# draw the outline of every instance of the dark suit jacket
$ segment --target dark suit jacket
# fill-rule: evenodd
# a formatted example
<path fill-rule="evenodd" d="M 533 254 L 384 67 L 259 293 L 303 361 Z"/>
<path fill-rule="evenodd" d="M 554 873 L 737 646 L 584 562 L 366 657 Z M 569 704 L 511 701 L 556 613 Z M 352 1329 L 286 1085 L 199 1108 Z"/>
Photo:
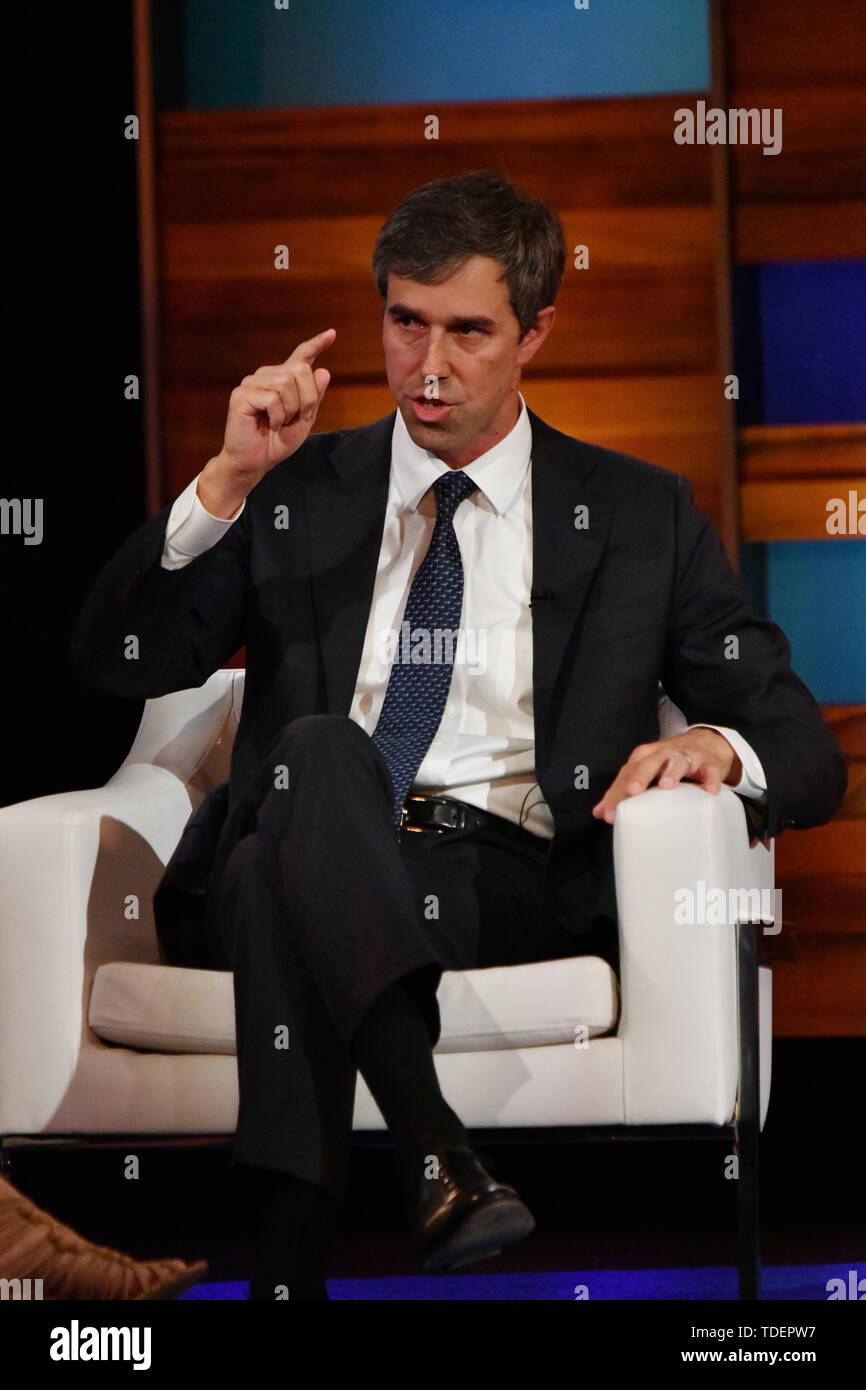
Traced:
<path fill-rule="evenodd" d="M 786 826 L 808 827 L 830 819 L 847 787 L 845 762 L 813 698 L 789 665 L 789 643 L 777 626 L 757 616 L 710 520 L 693 506 L 689 483 L 674 472 L 562 435 L 529 411 L 532 434 L 533 576 L 532 589 L 533 681 L 537 779 L 554 818 L 555 832 L 546 867 L 547 881 L 576 932 L 614 914 L 610 827 L 591 818 L 591 809 L 637 744 L 656 739 L 658 681 L 690 720 L 735 727 L 754 748 L 765 770 L 769 793 L 759 830 L 772 837 Z M 170 504 L 132 535 L 99 575 L 71 636 L 71 656 L 81 679 L 107 691 L 145 699 L 201 684 L 246 644 L 244 706 L 232 755 L 228 814 L 213 861 L 217 873 L 244 827 L 238 816 L 238 797 L 282 724 L 307 713 L 349 714 L 361 656 L 383 531 L 394 414 L 365 428 L 315 435 L 257 484 L 241 515 L 215 546 L 176 572 L 159 566 Z M 140 640 L 138 660 L 124 659 L 124 638 L 133 632 Z M 575 768 L 583 763 L 589 770 L 589 789 L 575 788 Z M 275 528 L 275 507 L 289 507 L 289 529 Z M 739 638 L 738 659 L 725 659 L 726 638 Z M 586 529 L 574 525 L 578 506 L 589 508 Z"/>

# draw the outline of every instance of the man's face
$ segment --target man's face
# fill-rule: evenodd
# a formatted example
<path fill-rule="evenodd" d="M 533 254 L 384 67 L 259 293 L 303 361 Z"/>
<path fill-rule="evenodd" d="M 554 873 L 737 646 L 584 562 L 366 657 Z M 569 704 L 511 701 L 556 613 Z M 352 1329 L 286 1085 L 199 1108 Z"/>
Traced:
<path fill-rule="evenodd" d="M 519 414 L 518 388 L 522 366 L 534 355 L 552 325 L 554 308 L 542 309 L 537 325 L 520 340 L 518 321 L 509 303 L 502 265 L 487 256 L 473 256 L 445 281 L 429 285 L 390 274 L 383 323 L 383 342 L 388 383 L 412 440 L 453 467 L 463 467 L 488 450 L 512 429 Z"/>

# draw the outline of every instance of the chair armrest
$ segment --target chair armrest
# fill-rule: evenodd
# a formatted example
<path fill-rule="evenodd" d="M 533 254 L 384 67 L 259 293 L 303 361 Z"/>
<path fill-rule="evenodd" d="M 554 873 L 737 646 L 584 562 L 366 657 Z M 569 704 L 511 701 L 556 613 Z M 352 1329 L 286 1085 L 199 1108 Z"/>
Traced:
<path fill-rule="evenodd" d="M 90 1037 L 86 1021 L 90 982 L 98 964 L 115 959 L 154 962 L 159 958 L 152 914 L 152 893 L 190 815 L 191 799 L 184 782 L 168 769 L 139 763 L 124 766 L 104 787 L 37 798 L 0 809 L 0 1134 L 40 1132 L 56 1109 L 75 1070 L 82 1042 Z M 129 896 L 138 898 L 137 918 Z"/>
<path fill-rule="evenodd" d="M 773 846 L 749 848 L 747 822 L 741 800 L 726 786 L 716 797 L 691 783 L 668 790 L 654 788 L 619 805 L 614 827 L 614 856 L 619 928 L 622 1006 L 618 1033 L 623 1045 L 624 1107 L 628 1124 L 689 1123 L 709 1107 L 708 1123 L 730 1123 L 737 1090 L 738 1035 L 735 919 L 744 899 L 732 898 L 729 891 L 772 890 L 774 883 Z M 761 969 L 762 1111 L 765 1116 L 769 1095 L 770 971 Z M 689 902 L 683 890 L 694 893 L 695 917 L 700 917 L 700 885 L 725 892 L 725 922 L 684 921 Z"/>
<path fill-rule="evenodd" d="M 245 681 L 244 669 L 220 668 L 200 687 L 182 690 L 146 701 L 135 739 L 122 765 L 122 770 L 131 764 L 144 763 L 166 768 L 186 783 L 195 787 L 203 793 L 211 786 L 229 777 L 231 750 L 240 715 Z"/>

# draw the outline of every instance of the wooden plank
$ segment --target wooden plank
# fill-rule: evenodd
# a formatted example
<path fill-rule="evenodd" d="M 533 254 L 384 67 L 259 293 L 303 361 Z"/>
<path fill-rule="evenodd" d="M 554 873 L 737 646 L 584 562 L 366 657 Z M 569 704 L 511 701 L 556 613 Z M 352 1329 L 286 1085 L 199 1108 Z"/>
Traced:
<path fill-rule="evenodd" d="M 737 203 L 734 221 L 734 249 L 737 262 L 752 264 L 809 259 L 840 259 L 866 256 L 866 201 L 854 198 L 823 203 L 813 200 L 794 201 L 789 199 Z"/>
<path fill-rule="evenodd" d="M 730 47 L 731 82 L 733 86 L 784 84 L 807 85 L 829 72 L 842 81 L 854 85 L 866 82 L 866 9 L 860 0 L 833 0 L 832 4 L 816 5 L 813 0 L 732 0 L 726 0 L 725 11 Z"/>
<path fill-rule="evenodd" d="M 866 158 L 861 133 L 866 123 L 866 91 L 859 87 L 847 87 L 834 82 L 832 74 L 822 70 L 810 86 L 799 88 L 788 85 L 733 88 L 728 95 L 728 108 L 781 111 L 781 147 L 776 154 L 764 154 L 764 143 L 730 144 L 733 190 L 738 201 L 842 202 L 861 195 L 866 182 Z"/>
<path fill-rule="evenodd" d="M 805 478 L 819 476 L 859 476 L 866 473 L 866 425 L 862 424 L 827 425 L 753 426 L 738 431 L 740 476 L 743 481 L 759 481 L 784 478 Z"/>
<path fill-rule="evenodd" d="M 555 426 L 580 438 L 594 440 L 599 436 L 632 436 L 689 439 L 703 434 L 712 435 L 710 416 L 718 393 L 713 375 L 688 376 L 552 378 L 540 377 L 524 382 L 527 404 L 547 420 L 555 410 L 560 423 Z M 341 385 L 336 379 L 329 387 L 315 424 L 317 430 L 352 427 L 372 422 L 394 409 L 394 400 L 385 382 Z M 221 436 L 230 392 L 238 382 L 227 381 L 221 389 L 174 389 L 166 393 L 166 414 L 173 438 L 201 440 L 201 421 L 209 431 L 218 423 Z"/>
<path fill-rule="evenodd" d="M 702 437 L 715 438 L 717 430 L 716 418 L 722 404 L 722 394 L 714 373 L 699 375 L 593 377 L 580 379 L 540 378 L 527 379 L 524 395 L 531 408 L 563 432 L 596 442 L 628 436 L 647 439 L 686 440 Z M 679 461 L 683 472 L 687 471 L 688 458 L 684 454 Z"/>
<path fill-rule="evenodd" d="M 381 219 L 377 217 L 167 225 L 164 232 L 164 310 L 172 328 L 166 345 L 165 383 L 205 386 L 224 380 L 228 371 L 239 377 L 274 358 L 282 350 L 328 321 L 338 328 L 338 339 L 327 358 L 334 371 L 354 377 L 379 376 L 382 366 L 380 335 L 381 302 L 371 282 L 370 257 Z M 709 367 L 713 360 L 715 302 L 711 267 L 712 219 L 707 209 L 651 209 L 564 215 L 569 245 L 586 244 L 590 249 L 590 270 L 578 271 L 569 263 L 557 303 L 557 326 L 543 352 L 543 371 L 647 370 Z M 290 247 L 290 270 L 273 269 L 273 247 L 283 241 Z"/>
<path fill-rule="evenodd" d="M 708 420 L 720 394 L 713 374 L 617 377 L 589 376 L 581 378 L 538 377 L 524 383 L 526 402 L 544 418 L 552 405 L 568 411 L 568 432 L 587 439 L 601 433 L 639 433 L 646 437 L 690 436 L 713 430 Z M 316 421 L 317 431 L 369 423 L 394 409 L 394 400 L 382 374 L 378 383 L 342 384 L 335 378 L 329 387 Z M 183 428 L 184 418 L 224 422 L 230 392 L 238 382 L 229 379 L 219 388 L 173 389 L 165 394 L 173 426 Z"/>
<path fill-rule="evenodd" d="M 773 969 L 773 1033 L 778 1037 L 863 1036 L 866 1032 L 866 935 L 831 935 L 819 937 L 797 937 L 797 961 L 780 963 Z"/>
<path fill-rule="evenodd" d="M 565 143 L 581 138 L 594 146 L 584 152 L 589 161 L 598 158 L 598 146 L 618 147 L 623 141 L 644 142 L 660 138 L 672 140 L 674 107 L 702 94 L 683 93 L 659 96 L 532 99 L 518 101 L 448 102 L 440 112 L 440 141 L 426 141 L 423 128 L 430 103 L 264 109 L 163 111 L 159 122 L 166 159 L 198 158 L 200 151 L 218 145 L 225 156 L 281 161 L 289 149 L 350 147 L 362 151 L 421 146 L 428 149 L 445 139 L 460 146 L 487 143 L 525 144 L 536 149 L 540 144 Z"/>
<path fill-rule="evenodd" d="M 844 819 L 839 815 L 826 825 L 803 830 L 782 832 L 776 839 L 776 879 L 783 892 L 783 917 L 794 921 L 803 932 L 811 934 L 832 930 L 848 932 L 866 932 L 866 819 Z M 856 901 L 857 911 L 840 913 L 836 895 L 844 895 L 850 907 Z M 808 902 L 808 912 L 801 907 Z"/>
<path fill-rule="evenodd" d="M 424 139 L 424 120 L 430 106 L 340 107 L 330 110 L 199 112 L 167 112 L 160 117 L 160 201 L 168 221 L 224 220 L 228 210 L 243 209 L 243 217 L 272 219 L 277 208 L 294 217 L 384 215 L 401 194 L 420 183 L 475 168 L 495 168 L 554 206 L 561 204 L 564 189 L 579 189 L 580 207 L 710 204 L 712 193 L 708 147 L 674 145 L 674 109 L 693 98 L 672 96 L 614 100 L 447 104 L 440 112 L 440 140 Z"/>
<path fill-rule="evenodd" d="M 283 242 L 289 247 L 291 279 L 370 278 L 373 247 L 384 217 L 364 216 L 246 218 L 226 221 L 166 221 L 162 241 L 162 274 L 167 281 L 228 279 L 240 282 L 251 279 L 274 278 L 274 246 Z M 589 251 L 589 271 L 570 278 L 584 281 L 612 268 L 706 268 L 714 250 L 712 209 L 684 206 L 631 208 L 623 209 L 559 209 L 569 249 L 585 244 Z"/>
<path fill-rule="evenodd" d="M 844 704 L 846 705 L 823 706 L 822 713 L 830 725 L 843 751 L 849 759 L 866 759 L 866 704 Z"/>
<path fill-rule="evenodd" d="M 744 144 L 730 147 L 734 202 L 734 246 L 737 259 L 745 263 L 863 256 L 866 252 L 866 220 L 862 192 L 866 184 L 866 157 L 861 134 L 866 125 L 866 9 L 860 0 L 836 0 L 833 5 L 817 6 L 810 0 L 727 0 L 725 9 L 729 62 L 728 108 L 781 111 L 782 147 L 777 154 L 764 155 L 762 145 Z"/>
<path fill-rule="evenodd" d="M 715 354 L 714 366 L 719 380 L 724 381 L 734 363 L 730 160 L 724 147 L 714 147 L 711 157 L 714 252 L 715 323 L 712 338 Z M 716 476 L 711 509 L 731 559 L 738 564 L 740 537 L 735 407 L 731 403 L 717 413 L 718 437 Z M 728 84 L 728 57 L 723 0 L 711 0 L 710 17 L 712 74 L 710 95 L 714 106 L 723 103 Z"/>
<path fill-rule="evenodd" d="M 836 539 L 841 543 L 854 537 L 831 535 L 827 528 L 829 503 L 834 499 L 843 499 L 847 503 L 849 492 L 854 491 L 860 499 L 866 499 L 866 475 L 828 476 L 820 480 L 794 481 L 788 479 L 764 482 L 747 482 L 740 488 L 742 537 L 746 541 L 766 541 Z"/>
<path fill-rule="evenodd" d="M 693 481 L 697 504 L 713 515 L 718 507 L 718 436 L 713 427 L 713 409 L 717 407 L 716 377 L 708 375 L 687 377 L 539 378 L 524 381 L 523 392 L 529 406 L 551 425 L 574 437 L 633 455 L 685 474 Z M 167 438 L 171 441 L 169 498 L 177 494 L 221 446 L 231 382 L 219 389 L 167 390 L 164 403 Z M 385 382 L 340 385 L 332 381 L 317 418 L 316 430 L 343 429 L 371 423 L 394 410 L 393 398 Z"/>
<path fill-rule="evenodd" d="M 866 9 L 860 0 L 837 0 L 831 5 L 818 6 L 808 0 L 727 0 L 725 9 L 729 60 L 729 107 L 782 112 L 782 152 L 766 156 L 759 144 L 730 147 L 734 196 L 734 241 L 736 258 L 745 263 L 863 256 L 866 252 L 866 209 L 861 192 L 866 186 L 866 157 L 861 134 L 866 125 Z"/>
<path fill-rule="evenodd" d="M 163 307 L 168 327 L 164 355 L 165 386 L 212 387 L 284 358 L 300 340 L 325 327 L 335 327 L 338 335 L 326 358 L 329 370 L 343 378 L 374 381 L 382 376 L 384 365 L 381 338 L 382 302 L 369 274 L 351 280 L 295 278 L 293 268 L 269 279 L 172 282 L 164 288 Z M 706 272 L 649 271 L 645 269 L 599 269 L 583 277 L 571 270 L 556 301 L 557 317 L 554 329 L 526 375 L 553 374 L 639 373 L 711 370 L 715 364 L 715 304 L 713 280 L 708 266 Z"/>
<path fill-rule="evenodd" d="M 866 911 L 866 876 L 841 876 L 830 883 L 820 878 L 811 880 L 799 879 L 789 880 L 784 871 L 778 870 L 777 887 L 782 891 L 782 916 L 786 926 L 793 925 L 797 938 L 833 935 L 862 935 Z"/>
<path fill-rule="evenodd" d="M 783 986 L 777 1032 L 806 1036 L 812 1027 L 818 1035 L 830 1028 L 842 1033 L 863 1031 L 866 1018 L 857 1019 L 858 1005 L 852 995 L 851 971 L 861 971 L 860 989 L 863 985 L 862 943 L 866 940 L 866 705 L 824 707 L 823 712 L 840 744 L 848 762 L 848 789 L 840 810 L 830 823 L 806 830 L 783 832 L 775 841 L 776 882 L 782 891 L 782 919 L 793 927 L 799 975 L 793 980 L 787 979 L 787 966 L 779 969 L 773 980 Z M 828 1007 L 829 1000 L 838 1001 L 840 1013 Z M 808 969 L 812 983 L 803 977 Z"/>

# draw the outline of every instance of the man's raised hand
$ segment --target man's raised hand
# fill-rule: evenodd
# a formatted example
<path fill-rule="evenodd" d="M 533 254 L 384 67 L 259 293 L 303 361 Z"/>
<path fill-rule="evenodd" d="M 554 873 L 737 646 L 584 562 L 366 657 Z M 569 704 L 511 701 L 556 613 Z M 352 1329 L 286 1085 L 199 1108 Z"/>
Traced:
<path fill-rule="evenodd" d="M 235 515 L 245 498 L 267 472 L 298 449 L 312 430 L 318 410 L 330 380 L 330 374 L 326 368 L 313 368 L 317 356 L 334 342 L 337 331 L 328 329 L 299 344 L 285 362 L 274 366 L 264 366 L 245 378 L 231 394 L 222 451 L 207 463 L 199 479 L 197 493 L 202 505 L 215 516 L 229 518 Z"/>

